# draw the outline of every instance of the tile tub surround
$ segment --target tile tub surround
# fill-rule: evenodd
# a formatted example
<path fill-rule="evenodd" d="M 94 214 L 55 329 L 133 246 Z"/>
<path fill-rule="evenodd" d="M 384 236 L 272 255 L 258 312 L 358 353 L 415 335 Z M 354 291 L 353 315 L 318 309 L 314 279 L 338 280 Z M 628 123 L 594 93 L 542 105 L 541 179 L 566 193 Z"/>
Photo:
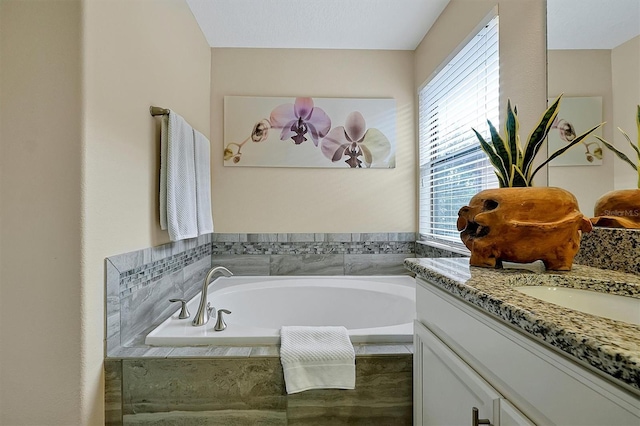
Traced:
<path fill-rule="evenodd" d="M 415 232 L 403 233 L 290 233 L 268 234 L 213 234 L 212 255 L 214 266 L 226 266 L 235 273 L 241 275 L 395 275 L 408 273 L 403 266 L 403 260 L 408 257 L 415 257 Z"/>
<path fill-rule="evenodd" d="M 178 308 L 176 304 L 168 303 L 169 299 L 176 298 L 190 299 L 196 294 L 206 273 L 211 268 L 211 234 L 196 238 L 109 257 L 105 260 L 106 278 L 106 351 L 107 355 L 116 351 L 123 345 L 129 344 L 154 324 L 159 324 Z"/>
<path fill-rule="evenodd" d="M 631 273 L 640 275 L 640 229 L 623 229 L 595 227 L 591 233 L 583 234 L 579 251 L 574 259 L 574 263 L 605 269 Z"/>
<path fill-rule="evenodd" d="M 155 389 L 162 387 L 171 388 L 177 377 L 181 377 L 188 365 L 195 361 L 220 367 L 226 364 L 227 371 L 246 372 L 242 374 L 224 376 L 225 383 L 232 383 L 250 399 L 255 388 L 251 382 L 256 362 L 267 360 L 267 365 L 280 365 L 279 346 L 234 347 L 229 346 L 153 347 L 142 344 L 147 332 L 178 308 L 172 305 L 155 323 L 152 318 L 156 313 L 150 306 L 163 306 L 173 291 L 183 289 L 185 295 L 197 292 L 208 268 L 223 264 L 239 275 L 318 274 L 377 275 L 409 273 L 402 264 L 405 258 L 414 257 L 415 233 L 335 234 L 212 234 L 203 239 L 175 243 L 111 257 L 106 260 L 108 341 L 105 363 L 105 403 L 107 424 L 211 424 L 212 419 L 219 419 L 219 424 L 256 424 L 246 422 L 253 416 L 260 418 L 260 424 L 316 425 L 320 415 L 331 424 L 376 424 L 371 418 L 389 419 L 388 424 L 411 424 L 412 408 L 412 345 L 355 345 L 358 387 L 347 396 L 337 390 L 316 390 L 299 396 L 282 394 L 286 410 L 253 408 L 249 405 L 238 407 L 239 402 L 226 400 L 228 406 L 204 407 L 205 413 L 195 411 L 188 401 L 164 400 L 165 409 L 158 412 L 140 411 L 140 405 L 127 405 L 122 397 L 132 397 L 131 379 L 137 376 L 123 373 L 126 364 L 138 372 L 149 361 L 161 364 L 173 371 L 163 383 L 145 382 L 138 389 L 137 397 L 151 398 Z M 198 370 L 194 379 L 194 388 L 219 385 L 210 377 L 206 377 Z M 149 307 L 132 297 L 138 294 L 155 296 Z M 141 322 L 134 331 L 126 318 L 136 318 Z M 283 376 L 273 382 L 284 389 Z M 208 249 L 211 256 L 200 258 Z M 130 328 L 121 331 L 122 324 Z"/>
<path fill-rule="evenodd" d="M 108 360 L 105 364 L 106 377 L 105 381 L 106 393 L 110 396 L 107 407 L 107 425 L 136 424 L 179 424 L 183 425 L 222 424 L 308 425 L 379 424 L 410 425 L 412 421 L 412 355 L 405 346 L 404 353 L 386 353 L 379 345 L 380 354 L 356 355 L 356 386 L 354 390 L 313 390 L 291 395 L 286 394 L 280 358 L 275 353 L 254 357 L 238 356 L 225 358 L 215 357 L 203 358 L 195 347 L 190 358 L 143 358 Z"/>
<path fill-rule="evenodd" d="M 169 298 L 191 299 L 199 290 L 207 270 L 213 266 L 225 266 L 238 275 L 395 275 L 408 273 L 403 264 L 404 259 L 415 256 L 415 233 L 411 232 L 389 233 L 274 233 L 258 234 L 218 233 L 110 257 L 105 260 L 106 276 L 106 310 L 107 336 L 106 349 L 107 355 L 115 353 L 123 346 L 134 346 L 152 328 L 160 323 L 178 308 L 168 302 Z"/>
<path fill-rule="evenodd" d="M 601 372 L 603 376 L 640 396 L 640 326 L 595 316 L 554 305 L 526 295 L 511 287 L 539 283 L 540 274 L 531 273 L 521 270 L 499 270 L 469 266 L 468 259 L 407 259 L 404 264 L 408 269 L 439 287 L 495 316 L 525 333 L 552 346 L 566 355 Z M 552 271 L 542 273 L 551 285 L 562 285 L 580 288 L 596 288 L 600 281 L 612 281 L 619 284 L 608 288 L 609 292 L 640 298 L 640 277 L 636 275 L 599 269 L 575 264 L 571 272 L 560 273 Z"/>

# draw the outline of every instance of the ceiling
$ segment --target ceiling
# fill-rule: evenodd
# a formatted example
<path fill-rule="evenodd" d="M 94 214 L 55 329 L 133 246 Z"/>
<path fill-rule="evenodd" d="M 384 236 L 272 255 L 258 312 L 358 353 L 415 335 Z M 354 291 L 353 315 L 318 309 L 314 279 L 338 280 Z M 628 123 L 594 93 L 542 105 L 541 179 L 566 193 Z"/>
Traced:
<path fill-rule="evenodd" d="M 211 47 L 341 49 L 414 50 L 450 0 L 186 0 Z M 548 0 L 548 44 L 550 49 L 610 49 L 640 34 L 640 0 Z"/>
<path fill-rule="evenodd" d="M 414 50 L 450 0 L 186 0 L 192 11 L 210 46 L 217 47 L 359 49 L 400 50 Z"/>
<path fill-rule="evenodd" d="M 640 0 L 547 0 L 548 49 L 612 49 L 640 34 Z"/>

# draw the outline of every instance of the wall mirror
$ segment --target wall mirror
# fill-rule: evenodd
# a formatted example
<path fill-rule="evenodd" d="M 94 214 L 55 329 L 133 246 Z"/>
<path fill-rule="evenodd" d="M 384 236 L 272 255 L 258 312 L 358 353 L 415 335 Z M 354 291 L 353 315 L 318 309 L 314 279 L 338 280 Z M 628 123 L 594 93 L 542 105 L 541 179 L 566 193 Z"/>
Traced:
<path fill-rule="evenodd" d="M 574 114 L 592 126 L 588 113 L 580 109 L 591 102 L 590 111 L 601 109 L 601 121 L 607 121 L 600 134 L 619 147 L 623 146 L 631 159 L 635 156 L 617 128 L 623 128 L 634 140 L 637 135 L 634 117 L 635 108 L 640 102 L 640 0 L 547 0 L 548 95 L 551 101 L 564 92 L 564 102 L 569 111 L 564 113 L 561 105 L 561 113 Z M 601 161 L 594 153 L 596 146 L 583 146 L 579 145 L 572 148 L 579 159 L 572 163 L 551 164 L 548 169 L 548 184 L 570 190 L 578 199 L 581 210 L 587 216 L 593 216 L 593 207 L 598 198 L 608 191 L 636 187 L 637 175 L 634 170 L 616 158 L 612 152 L 603 147 Z M 581 133 L 587 129 L 579 129 L 576 123 L 576 132 Z M 549 144 L 553 143 L 550 133 Z"/>

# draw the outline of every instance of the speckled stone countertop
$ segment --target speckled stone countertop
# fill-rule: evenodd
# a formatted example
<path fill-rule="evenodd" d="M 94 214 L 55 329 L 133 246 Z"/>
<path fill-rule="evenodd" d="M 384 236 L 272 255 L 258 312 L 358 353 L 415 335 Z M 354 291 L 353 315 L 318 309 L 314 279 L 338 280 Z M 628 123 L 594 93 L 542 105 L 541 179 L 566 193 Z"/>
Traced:
<path fill-rule="evenodd" d="M 574 264 L 572 272 L 545 271 L 530 271 L 519 269 L 505 269 L 501 270 L 469 266 L 469 258 L 405 259 L 405 267 L 437 286 L 459 297 L 523 331 L 588 364 L 635 389 L 640 391 L 640 326 L 592 315 L 555 305 L 524 294 L 514 289 L 515 286 L 534 285 L 547 285 L 580 288 L 640 298 L 640 276 Z"/>

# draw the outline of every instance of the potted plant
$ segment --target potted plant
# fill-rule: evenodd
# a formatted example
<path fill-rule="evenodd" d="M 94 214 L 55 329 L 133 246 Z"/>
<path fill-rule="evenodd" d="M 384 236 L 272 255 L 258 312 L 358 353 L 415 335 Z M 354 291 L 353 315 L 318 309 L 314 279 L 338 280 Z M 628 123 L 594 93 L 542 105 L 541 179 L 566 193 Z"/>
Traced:
<path fill-rule="evenodd" d="M 638 173 L 637 188 L 633 189 L 616 190 L 608 192 L 598 199 L 594 208 L 594 216 L 591 220 L 595 226 L 605 227 L 635 229 L 640 229 L 640 105 L 638 105 L 636 112 L 636 122 L 638 135 L 637 140 L 637 144 L 634 144 L 629 136 L 622 129 L 618 128 L 635 152 L 637 156 L 637 161 L 635 164 L 629 157 L 619 150 L 612 144 L 600 137 L 596 136 L 605 146 L 616 154 L 621 159 L 632 167 Z"/>
<path fill-rule="evenodd" d="M 565 146 L 553 153 L 535 168 L 534 161 L 557 116 L 562 96 L 560 96 L 544 113 L 523 146 L 519 134 L 519 122 L 516 108 L 508 101 L 504 136 L 500 135 L 489 120 L 491 140 L 485 140 L 480 133 L 473 129 L 497 176 L 500 188 L 481 191 L 472 198 L 469 205 L 460 209 L 457 226 L 464 244 L 471 252 L 470 264 L 474 266 L 501 267 L 503 261 L 526 263 L 542 260 L 548 270 L 570 270 L 575 255 L 579 248 L 580 232 L 589 232 L 592 228 L 591 222 L 579 211 L 577 200 L 571 193 L 560 188 L 532 187 L 534 175 L 549 162 L 580 142 L 602 125 L 598 125 L 576 137 Z"/>

